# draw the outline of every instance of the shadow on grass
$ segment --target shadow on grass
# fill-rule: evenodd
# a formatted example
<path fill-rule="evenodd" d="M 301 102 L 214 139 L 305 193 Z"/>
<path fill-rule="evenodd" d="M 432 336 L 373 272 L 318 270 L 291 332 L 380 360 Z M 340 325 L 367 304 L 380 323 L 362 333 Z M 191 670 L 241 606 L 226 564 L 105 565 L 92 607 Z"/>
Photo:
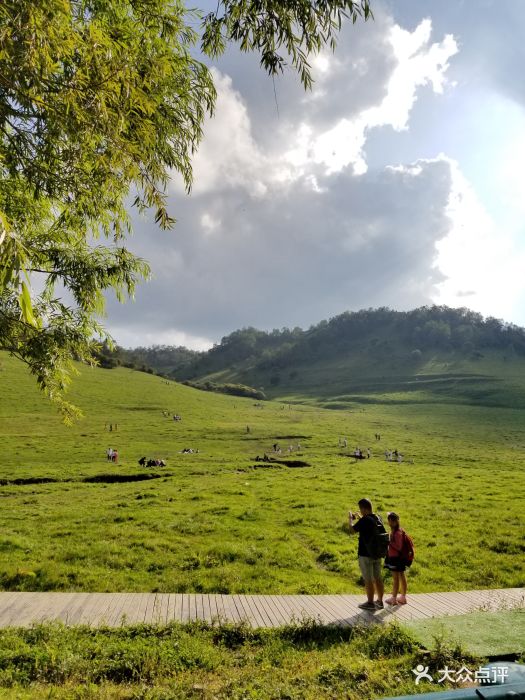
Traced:
<path fill-rule="evenodd" d="M 19 486 L 54 483 L 123 483 L 144 481 L 154 479 L 171 477 L 175 475 L 171 473 L 149 473 L 125 474 L 105 473 L 79 479 L 61 479 L 42 477 L 19 478 L 11 480 L 5 479 L 0 479 L 0 486 Z"/>

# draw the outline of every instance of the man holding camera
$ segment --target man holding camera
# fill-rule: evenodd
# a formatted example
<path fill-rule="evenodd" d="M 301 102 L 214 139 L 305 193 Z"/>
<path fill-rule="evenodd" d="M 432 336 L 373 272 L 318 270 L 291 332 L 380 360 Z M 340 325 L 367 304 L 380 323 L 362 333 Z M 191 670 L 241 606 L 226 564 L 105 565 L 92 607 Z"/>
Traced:
<path fill-rule="evenodd" d="M 358 502 L 361 517 L 356 520 L 356 516 L 350 511 L 349 516 L 350 534 L 359 533 L 358 552 L 358 562 L 365 586 L 367 601 L 357 606 L 365 610 L 375 610 L 384 608 L 383 600 L 384 588 L 381 570 L 382 566 L 382 560 L 387 552 L 383 553 L 384 546 L 388 547 L 388 535 L 379 516 L 373 513 L 372 503 L 368 499 L 364 498 Z M 374 602 L 374 592 L 377 592 L 377 600 Z"/>

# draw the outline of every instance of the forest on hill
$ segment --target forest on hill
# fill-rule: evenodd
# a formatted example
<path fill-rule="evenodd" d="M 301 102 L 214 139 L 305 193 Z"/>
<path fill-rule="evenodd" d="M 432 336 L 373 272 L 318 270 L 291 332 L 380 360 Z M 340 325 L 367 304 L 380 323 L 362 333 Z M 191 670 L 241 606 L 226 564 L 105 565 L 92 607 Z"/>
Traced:
<path fill-rule="evenodd" d="M 328 357 L 366 350 L 377 356 L 386 356 L 392 351 L 403 349 L 416 359 L 425 352 L 455 352 L 474 359 L 481 353 L 490 349 L 525 357 L 525 329 L 492 317 L 487 318 L 466 308 L 454 309 L 444 306 L 431 306 L 404 312 L 383 308 L 346 312 L 312 326 L 307 331 L 297 327 L 263 331 L 250 327 L 237 330 L 224 337 L 207 352 L 198 352 L 179 346 L 158 345 L 128 349 L 118 347 L 112 352 L 105 346 L 98 354 L 101 365 L 107 367 L 122 365 L 155 372 L 179 379 L 189 379 L 234 367 L 249 360 L 262 369 L 275 368 L 281 369 Z"/>
<path fill-rule="evenodd" d="M 263 370 L 271 368 L 282 369 L 331 357 L 364 352 L 383 357 L 401 350 L 417 359 L 425 352 L 458 352 L 463 355 L 473 357 L 489 349 L 495 349 L 525 356 L 525 329 L 493 318 L 484 319 L 481 315 L 468 310 L 434 306 L 403 312 L 383 308 L 344 313 L 319 323 L 305 331 L 298 328 L 264 332 L 251 327 L 236 331 L 225 337 L 207 353 L 200 354 L 184 367 L 174 368 L 174 376 L 180 379 L 222 370 L 250 360 Z"/>

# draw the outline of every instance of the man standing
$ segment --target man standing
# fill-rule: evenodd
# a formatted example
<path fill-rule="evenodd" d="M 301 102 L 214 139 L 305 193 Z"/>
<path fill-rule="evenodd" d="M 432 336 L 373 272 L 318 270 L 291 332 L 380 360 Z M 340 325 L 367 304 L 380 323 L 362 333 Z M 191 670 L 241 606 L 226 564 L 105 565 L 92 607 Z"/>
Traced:
<path fill-rule="evenodd" d="M 358 562 L 365 585 L 367 601 L 357 606 L 366 610 L 374 610 L 384 608 L 383 600 L 384 588 L 381 571 L 382 558 L 385 556 L 388 545 L 388 535 L 379 516 L 373 513 L 372 503 L 364 497 L 358 503 L 361 516 L 356 522 L 353 512 L 349 511 L 350 534 L 359 533 L 358 554 Z M 377 591 L 377 599 L 374 603 L 374 591 Z"/>

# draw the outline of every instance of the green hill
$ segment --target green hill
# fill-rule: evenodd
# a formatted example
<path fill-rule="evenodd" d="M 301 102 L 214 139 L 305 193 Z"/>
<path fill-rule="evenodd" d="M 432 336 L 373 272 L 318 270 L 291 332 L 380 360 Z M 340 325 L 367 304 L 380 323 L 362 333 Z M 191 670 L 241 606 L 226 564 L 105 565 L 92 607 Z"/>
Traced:
<path fill-rule="evenodd" d="M 269 397 L 295 401 L 309 400 L 331 408 L 347 408 L 359 404 L 382 403 L 451 403 L 507 407 L 525 407 L 525 329 L 491 318 L 485 318 L 466 309 L 452 309 L 445 307 L 425 307 L 408 312 L 399 312 L 386 309 L 367 310 L 340 315 L 304 331 L 298 328 L 265 332 L 250 328 L 235 331 L 207 352 L 184 356 L 180 362 L 175 356 L 171 369 L 167 364 L 165 349 L 149 353 L 148 360 L 151 366 L 181 381 L 188 381 L 203 388 L 232 384 L 249 385 Z"/>

